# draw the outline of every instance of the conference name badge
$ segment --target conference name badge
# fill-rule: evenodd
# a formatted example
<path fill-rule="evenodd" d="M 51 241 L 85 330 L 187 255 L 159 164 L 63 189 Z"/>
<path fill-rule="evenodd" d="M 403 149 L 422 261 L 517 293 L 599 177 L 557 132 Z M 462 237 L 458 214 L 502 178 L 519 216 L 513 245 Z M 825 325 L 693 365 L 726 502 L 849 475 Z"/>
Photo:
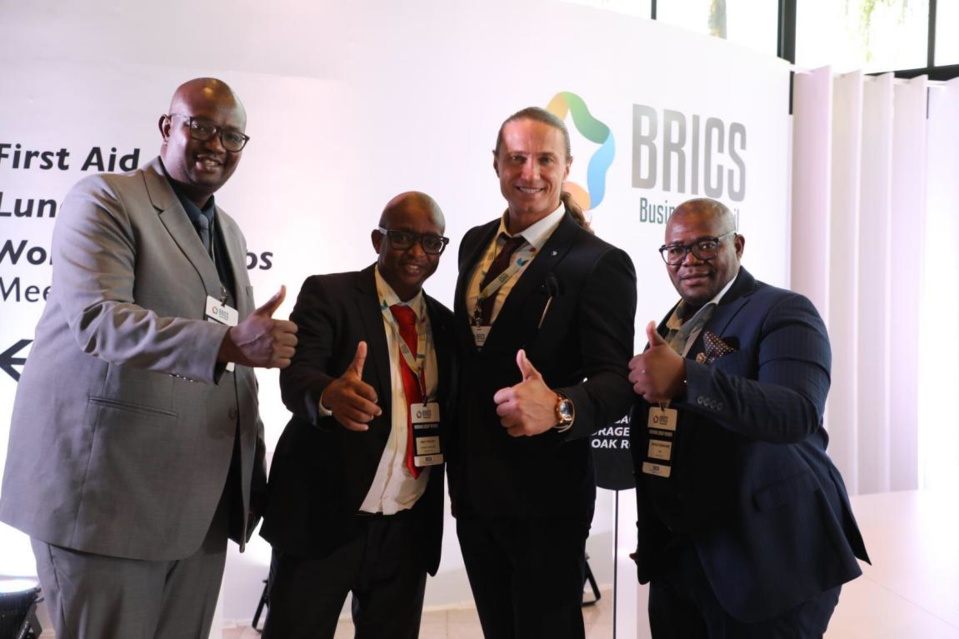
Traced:
<path fill-rule="evenodd" d="M 207 294 L 206 301 L 206 305 L 205 318 L 209 321 L 225 325 L 232 327 L 238 325 L 238 310 Z M 226 371 L 231 372 L 236 368 L 233 362 L 226 363 Z"/>
<path fill-rule="evenodd" d="M 666 465 L 649 462 L 644 462 L 642 466 L 642 472 L 646 474 L 652 475 L 664 478 L 669 478 L 671 470 L 670 466 Z"/>
<path fill-rule="evenodd" d="M 420 468 L 442 464 L 444 459 L 441 447 L 440 430 L 440 409 L 438 402 L 427 402 L 410 404 L 411 417 L 410 422 L 413 428 L 414 456 L 414 465 Z"/>
<path fill-rule="evenodd" d="M 649 439 L 647 453 L 647 459 L 642 465 L 641 471 L 645 474 L 666 478 L 671 475 L 671 466 L 664 462 L 671 462 L 672 454 L 673 439 L 677 427 L 678 410 L 662 406 L 651 406 L 648 415 L 647 426 Z"/>
<path fill-rule="evenodd" d="M 657 406 L 651 406 L 649 412 L 647 425 L 649 429 L 675 431 L 678 415 L 678 411 L 674 409 Z"/>
<path fill-rule="evenodd" d="M 481 349 L 484 345 L 491 327 L 489 326 L 474 326 L 471 327 L 476 347 Z"/>

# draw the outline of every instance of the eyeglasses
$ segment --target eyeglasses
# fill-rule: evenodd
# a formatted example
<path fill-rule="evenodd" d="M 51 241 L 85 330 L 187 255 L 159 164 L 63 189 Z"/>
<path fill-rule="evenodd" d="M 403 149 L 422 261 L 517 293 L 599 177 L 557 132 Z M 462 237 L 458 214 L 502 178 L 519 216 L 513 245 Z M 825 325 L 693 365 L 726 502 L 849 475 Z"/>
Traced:
<path fill-rule="evenodd" d="M 250 137 L 235 129 L 221 127 L 206 119 L 193 117 L 187 115 L 174 113 L 167 116 L 171 119 L 175 116 L 187 119 L 191 139 L 204 142 L 208 141 L 218 134 L 222 145 L 226 151 L 235 153 L 240 151 L 244 148 Z"/>
<path fill-rule="evenodd" d="M 392 248 L 398 250 L 408 250 L 418 241 L 425 254 L 437 255 L 442 253 L 449 242 L 449 238 L 433 234 L 423 234 L 406 231 L 390 230 L 379 227 L 376 230 L 387 237 Z"/>
<path fill-rule="evenodd" d="M 698 260 L 707 261 L 713 259 L 718 255 L 720 245 L 723 239 L 731 235 L 735 235 L 736 231 L 734 230 L 717 237 L 709 237 L 700 239 L 695 242 L 688 244 L 681 244 L 663 245 L 658 249 L 663 259 L 666 264 L 675 266 L 684 262 L 688 253 L 691 252 Z"/>

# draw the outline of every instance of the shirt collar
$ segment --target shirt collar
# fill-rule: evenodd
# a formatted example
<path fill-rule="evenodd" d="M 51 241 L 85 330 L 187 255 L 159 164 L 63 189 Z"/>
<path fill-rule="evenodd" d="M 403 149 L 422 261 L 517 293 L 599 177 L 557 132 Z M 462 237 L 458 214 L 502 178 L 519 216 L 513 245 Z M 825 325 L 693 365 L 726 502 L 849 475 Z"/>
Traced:
<path fill-rule="evenodd" d="M 693 317 L 685 317 L 687 306 L 685 300 L 680 301 L 667 321 L 667 328 L 674 330 L 678 330 L 687 320 L 691 320 Z M 712 305 L 718 305 L 729 290 L 733 285 L 738 277 L 738 271 L 736 277 L 732 278 L 709 302 L 698 309 L 697 313 Z"/>
<path fill-rule="evenodd" d="M 559 207 L 551 213 L 528 227 L 521 232 L 516 234 L 521 236 L 538 251 L 542 249 L 543 246 L 562 221 L 565 214 L 565 206 L 561 203 Z M 501 234 L 512 237 L 507 230 L 506 222 L 508 218 L 508 211 L 503 214 L 501 219 L 499 231 L 497 238 Z"/>
<path fill-rule="evenodd" d="M 377 292 L 379 299 L 388 307 L 398 304 L 408 306 L 413 310 L 418 320 L 423 318 L 425 313 L 425 304 L 424 295 L 422 289 L 409 301 L 402 301 L 381 274 L 377 263 L 374 270 L 374 274 Z"/>
<path fill-rule="evenodd" d="M 213 195 L 211 195 L 205 208 L 201 210 L 197 205 L 184 194 L 178 183 L 167 174 L 164 166 L 164 174 L 178 199 L 191 221 L 195 224 L 197 219 L 202 215 L 207 217 L 208 220 L 212 222 L 215 211 L 215 200 Z"/>

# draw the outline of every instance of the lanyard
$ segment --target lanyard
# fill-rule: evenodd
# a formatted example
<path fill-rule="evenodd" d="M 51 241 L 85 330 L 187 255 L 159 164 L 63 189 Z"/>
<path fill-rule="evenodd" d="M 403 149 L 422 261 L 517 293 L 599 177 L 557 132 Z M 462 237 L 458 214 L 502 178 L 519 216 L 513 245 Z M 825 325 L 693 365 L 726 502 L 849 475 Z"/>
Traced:
<path fill-rule="evenodd" d="M 481 320 L 482 312 L 481 307 L 484 301 L 497 294 L 501 287 L 525 266 L 535 255 L 537 251 L 535 246 L 528 244 L 516 252 L 512 258 L 511 264 L 498 276 L 491 281 L 487 285 L 478 295 L 473 312 L 472 325 L 477 326 L 481 325 Z"/>

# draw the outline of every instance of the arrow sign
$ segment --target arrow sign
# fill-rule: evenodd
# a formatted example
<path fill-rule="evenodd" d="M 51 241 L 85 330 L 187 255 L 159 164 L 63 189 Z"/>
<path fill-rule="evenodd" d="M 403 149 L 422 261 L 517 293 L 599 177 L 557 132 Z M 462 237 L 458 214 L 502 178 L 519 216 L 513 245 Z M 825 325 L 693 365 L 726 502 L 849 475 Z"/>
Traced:
<path fill-rule="evenodd" d="M 26 357 L 14 357 L 14 355 L 28 345 L 32 343 L 32 340 L 22 339 L 17 342 L 12 346 L 0 354 L 0 369 L 10 375 L 15 381 L 19 381 L 20 377 L 20 372 L 13 367 L 25 365 Z"/>

